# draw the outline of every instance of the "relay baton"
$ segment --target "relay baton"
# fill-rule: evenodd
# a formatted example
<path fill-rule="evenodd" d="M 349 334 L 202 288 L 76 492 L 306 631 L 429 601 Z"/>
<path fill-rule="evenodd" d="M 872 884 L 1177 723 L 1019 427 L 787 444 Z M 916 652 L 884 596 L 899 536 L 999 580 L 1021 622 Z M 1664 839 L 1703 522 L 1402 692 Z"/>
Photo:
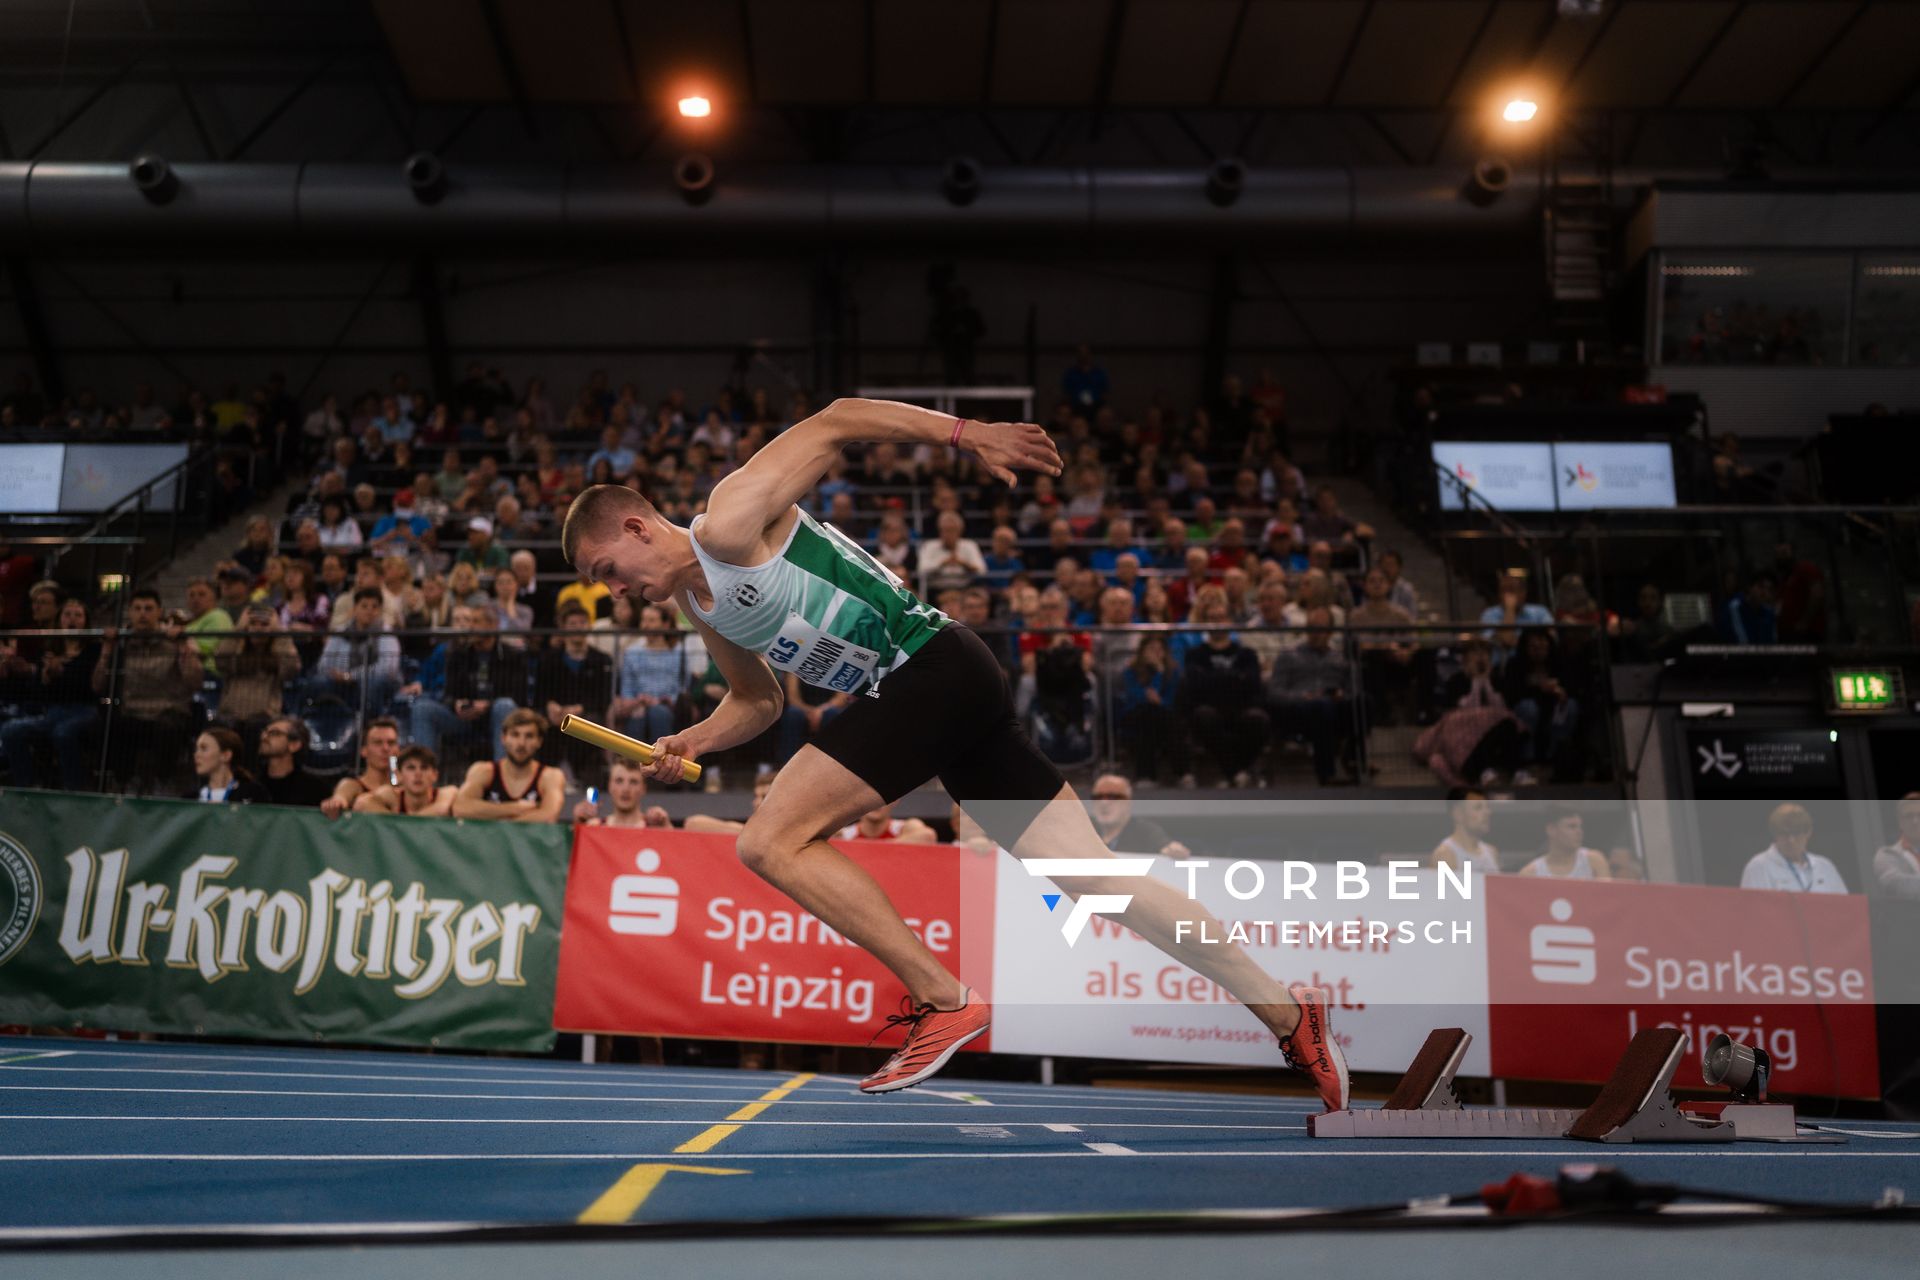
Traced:
<path fill-rule="evenodd" d="M 643 764 L 652 763 L 658 753 L 653 745 L 569 713 L 562 718 L 559 728 L 561 733 Z M 687 761 L 684 765 L 684 778 L 688 781 L 698 781 L 702 772 L 701 765 Z"/>

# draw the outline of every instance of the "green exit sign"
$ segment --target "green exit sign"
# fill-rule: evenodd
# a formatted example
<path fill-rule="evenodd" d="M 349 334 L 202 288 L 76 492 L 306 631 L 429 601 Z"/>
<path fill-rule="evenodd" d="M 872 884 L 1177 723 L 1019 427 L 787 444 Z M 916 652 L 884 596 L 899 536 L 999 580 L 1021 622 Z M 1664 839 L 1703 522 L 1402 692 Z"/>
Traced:
<path fill-rule="evenodd" d="M 1902 673 L 1897 669 L 1834 669 L 1831 673 L 1834 709 L 1841 711 L 1878 711 L 1892 709 L 1900 705 L 1904 697 Z"/>

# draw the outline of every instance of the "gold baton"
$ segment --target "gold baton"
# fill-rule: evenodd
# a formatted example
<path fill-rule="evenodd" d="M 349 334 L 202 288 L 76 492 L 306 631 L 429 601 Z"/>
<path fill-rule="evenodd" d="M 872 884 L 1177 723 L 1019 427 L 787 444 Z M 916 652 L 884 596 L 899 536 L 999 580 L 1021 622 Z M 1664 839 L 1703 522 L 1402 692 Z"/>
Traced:
<path fill-rule="evenodd" d="M 561 721 L 559 728 L 562 733 L 643 764 L 651 763 L 658 753 L 653 745 L 569 713 Z M 694 762 L 684 762 L 684 778 L 688 781 L 698 781 L 702 772 L 701 766 Z"/>

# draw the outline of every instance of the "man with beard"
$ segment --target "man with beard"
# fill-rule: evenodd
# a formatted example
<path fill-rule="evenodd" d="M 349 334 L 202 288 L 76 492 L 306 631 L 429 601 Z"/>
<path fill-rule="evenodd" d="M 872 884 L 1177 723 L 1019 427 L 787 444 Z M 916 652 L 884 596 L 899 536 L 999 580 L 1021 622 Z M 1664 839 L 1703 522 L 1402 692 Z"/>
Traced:
<path fill-rule="evenodd" d="M 540 764 L 537 757 L 548 725 L 543 715 L 525 708 L 514 711 L 505 721 L 502 734 L 505 756 L 489 761 L 477 761 L 470 767 L 453 805 L 453 815 L 458 818 L 547 823 L 558 821 L 565 799 L 564 777 L 559 770 Z"/>

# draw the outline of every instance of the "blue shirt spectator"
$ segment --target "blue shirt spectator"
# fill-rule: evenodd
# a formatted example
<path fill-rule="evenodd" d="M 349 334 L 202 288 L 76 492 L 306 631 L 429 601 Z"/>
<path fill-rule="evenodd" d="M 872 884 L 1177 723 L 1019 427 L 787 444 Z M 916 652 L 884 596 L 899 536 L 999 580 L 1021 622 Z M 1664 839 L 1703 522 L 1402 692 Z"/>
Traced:
<path fill-rule="evenodd" d="M 619 695 L 624 698 L 649 697 L 670 703 L 681 691 L 685 662 L 684 656 L 678 647 L 656 649 L 638 642 L 627 647 L 621 658 Z"/>
<path fill-rule="evenodd" d="M 1062 383 L 1063 392 L 1076 411 L 1083 414 L 1090 413 L 1104 405 L 1109 393 L 1109 380 L 1105 370 L 1093 362 L 1090 348 L 1083 344 L 1077 350 L 1075 364 L 1069 367 L 1063 376 Z"/>
<path fill-rule="evenodd" d="M 1778 642 L 1777 611 L 1772 580 L 1764 574 L 1757 574 L 1745 592 L 1730 597 L 1720 607 L 1717 624 L 1722 639 L 1731 644 L 1773 644 Z"/>

